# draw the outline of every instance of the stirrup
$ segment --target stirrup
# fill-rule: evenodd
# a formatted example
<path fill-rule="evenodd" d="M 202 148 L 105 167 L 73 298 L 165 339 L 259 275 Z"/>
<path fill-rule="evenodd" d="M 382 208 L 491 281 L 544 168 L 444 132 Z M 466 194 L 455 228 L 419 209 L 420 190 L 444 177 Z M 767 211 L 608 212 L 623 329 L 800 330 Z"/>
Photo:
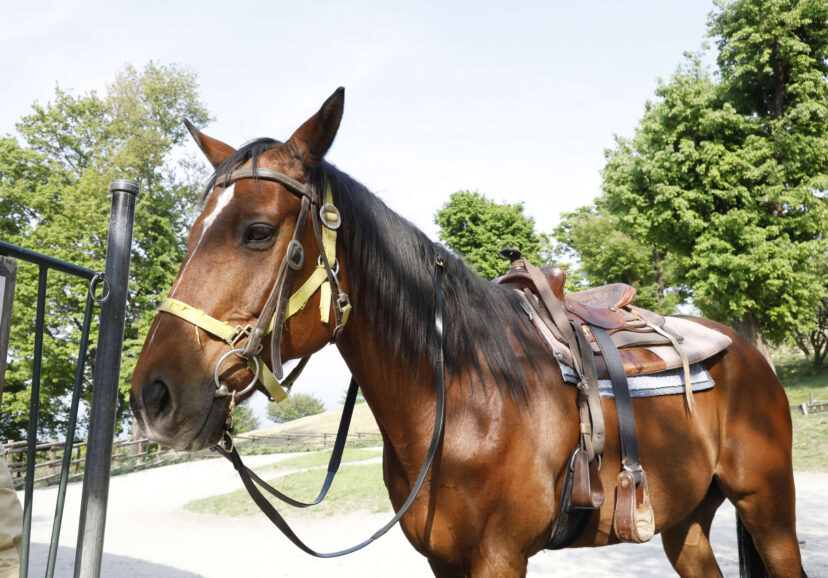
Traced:
<path fill-rule="evenodd" d="M 654 536 L 654 516 L 649 495 L 646 477 L 643 469 L 634 472 L 625 466 L 619 474 L 616 492 L 616 502 L 613 520 L 613 529 L 620 540 L 624 542 L 641 543 L 649 541 Z M 640 483 L 636 486 L 634 473 L 640 474 Z"/>
<path fill-rule="evenodd" d="M 577 448 L 572 458 L 573 479 L 572 486 L 572 508 L 594 510 L 600 508 L 604 502 L 604 490 L 600 476 L 600 459 L 597 455 L 590 463 L 586 450 Z"/>

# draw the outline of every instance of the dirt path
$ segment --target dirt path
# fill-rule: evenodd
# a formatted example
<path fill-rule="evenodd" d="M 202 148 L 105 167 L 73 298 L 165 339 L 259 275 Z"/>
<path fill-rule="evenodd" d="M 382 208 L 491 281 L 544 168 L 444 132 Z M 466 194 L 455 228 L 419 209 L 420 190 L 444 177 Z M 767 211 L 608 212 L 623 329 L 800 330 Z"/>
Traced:
<path fill-rule="evenodd" d="M 192 514 L 181 509 L 187 501 L 240 488 L 241 484 L 227 461 L 214 459 L 164 467 L 112 478 L 111 484 L 102 577 L 190 578 L 195 577 L 297 577 L 330 576 L 367 578 L 375 576 L 418 577 L 431 575 L 424 558 L 413 550 L 397 527 L 369 548 L 343 558 L 327 560 L 313 559 L 290 544 L 263 516 L 229 518 Z M 605 548 L 543 552 L 530 559 L 529 576 L 660 577 L 673 575 L 657 537 L 646 545 L 619 545 Z M 803 552 L 805 568 L 811 578 L 828 578 L 828 473 L 797 473 L 796 477 L 798 493 L 797 513 L 800 539 L 806 542 Z M 354 514 L 337 518 L 290 520 L 298 535 L 320 551 L 344 548 L 369 536 L 389 519 L 389 515 Z M 52 488 L 36 491 L 34 501 L 30 576 L 44 576 L 56 491 Z M 712 539 L 720 565 L 726 576 L 738 576 L 734 509 L 727 504 L 720 509 L 713 526 Z M 81 484 L 73 484 L 68 488 L 64 529 L 61 538 L 56 577 L 72 576 Z M 246 459 L 251 467 L 273 462 L 288 456 L 256 456 Z"/>

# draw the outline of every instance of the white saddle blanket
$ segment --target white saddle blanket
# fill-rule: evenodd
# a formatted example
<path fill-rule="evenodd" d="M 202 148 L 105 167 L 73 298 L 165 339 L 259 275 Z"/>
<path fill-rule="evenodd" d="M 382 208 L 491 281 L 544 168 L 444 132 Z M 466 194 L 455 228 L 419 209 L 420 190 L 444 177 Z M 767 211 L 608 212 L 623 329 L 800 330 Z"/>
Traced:
<path fill-rule="evenodd" d="M 677 394 L 683 394 L 685 390 L 684 381 L 684 373 L 682 368 L 657 373 L 627 377 L 631 397 L 635 398 Z M 702 363 L 690 364 L 691 381 L 693 393 L 711 389 L 714 385 L 714 381 Z M 577 384 L 579 380 L 577 373 L 570 367 L 558 361 L 565 383 Z M 601 379 L 599 383 L 599 392 L 602 397 L 614 397 L 610 380 Z"/>

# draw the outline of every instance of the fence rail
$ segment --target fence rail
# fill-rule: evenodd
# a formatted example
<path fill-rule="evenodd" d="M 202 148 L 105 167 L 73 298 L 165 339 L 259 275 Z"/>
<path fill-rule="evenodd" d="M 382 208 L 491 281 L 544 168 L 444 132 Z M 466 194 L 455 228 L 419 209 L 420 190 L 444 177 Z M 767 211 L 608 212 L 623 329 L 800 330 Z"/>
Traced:
<path fill-rule="evenodd" d="M 114 441 L 111 466 L 118 467 L 134 462 L 155 461 L 173 454 L 174 450 L 159 445 L 145 438 L 133 441 Z M 41 453 L 49 452 L 48 460 L 36 462 L 34 468 L 34 483 L 48 483 L 60 478 L 66 449 L 66 442 L 54 440 L 50 442 L 39 443 L 35 447 L 35 451 Z M 22 488 L 26 481 L 27 459 L 27 441 L 5 441 L 7 465 L 16 489 Z M 73 457 L 65 462 L 71 467 L 70 479 L 75 476 L 79 478 L 83 474 L 86 458 L 87 441 L 72 443 Z"/>
<path fill-rule="evenodd" d="M 61 478 L 61 469 L 65 462 L 71 469 L 69 480 L 81 477 L 85 468 L 87 441 L 80 441 L 72 444 L 72 458 L 66 461 L 63 457 L 67 447 L 66 441 L 54 441 L 38 443 L 34 450 L 42 456 L 34 465 L 34 483 L 49 483 Z M 241 451 L 249 447 L 282 449 L 292 447 L 312 447 L 325 448 L 334 446 L 336 437 L 334 433 L 313 434 L 309 433 L 297 433 L 274 435 L 257 435 L 254 431 L 237 436 L 236 442 Z M 174 454 L 179 455 L 173 450 L 145 438 L 133 441 L 116 440 L 113 445 L 111 466 L 114 468 L 133 465 L 155 464 Z M 3 444 L 6 450 L 6 461 L 16 489 L 22 488 L 26 482 L 28 441 L 9 440 Z M 381 435 L 376 432 L 352 432 L 347 437 L 347 442 L 353 444 L 382 443 Z M 42 455 L 48 452 L 48 456 Z"/>
<path fill-rule="evenodd" d="M 828 412 L 828 401 L 824 400 L 814 400 L 813 393 L 809 393 L 809 401 L 796 404 L 789 404 L 792 411 L 800 410 L 805 415 L 809 415 L 815 413 L 823 413 Z"/>
<path fill-rule="evenodd" d="M 308 446 L 324 448 L 333 446 L 336 439 L 336 433 L 325 433 L 321 434 L 309 433 L 293 433 L 273 435 L 256 434 L 256 432 L 247 432 L 236 437 L 236 445 L 241 448 L 249 446 L 285 447 L 294 446 Z M 381 433 L 376 432 L 354 432 L 347 435 L 347 443 L 382 443 Z"/>

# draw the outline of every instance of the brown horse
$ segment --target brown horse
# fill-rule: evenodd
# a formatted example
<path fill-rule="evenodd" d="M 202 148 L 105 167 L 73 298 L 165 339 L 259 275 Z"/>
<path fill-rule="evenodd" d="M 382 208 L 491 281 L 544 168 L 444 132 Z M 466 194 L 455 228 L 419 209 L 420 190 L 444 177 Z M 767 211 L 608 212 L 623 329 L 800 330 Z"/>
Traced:
<path fill-rule="evenodd" d="M 439 247 L 350 177 L 322 160 L 339 129 L 345 94 L 341 88 L 284 143 L 262 138 L 236 150 L 193 129 L 194 138 L 216 170 L 201 214 L 190 232 L 188 253 L 169 295 L 231 325 L 257 325 L 296 226 L 302 200 L 290 187 L 275 181 L 248 177 L 222 188 L 222 176 L 239 167 L 259 167 L 281 172 L 313 191 L 329 187 L 343 220 L 336 241 L 339 280 L 354 308 L 336 343 L 375 416 L 384 438 L 384 478 L 394 509 L 400 509 L 425 459 L 435 419 L 434 363 L 437 346 L 433 282 Z M 401 524 L 408 541 L 427 558 L 436 576 L 525 576 L 528 558 L 545 547 L 554 523 L 564 466 L 579 437 L 575 387 L 564 383 L 556 361 L 536 336 L 513 290 L 480 279 L 455 257 L 447 256 L 443 268 L 445 359 L 448 382 L 444 436 L 428 479 Z M 641 460 L 646 467 L 656 526 L 671 564 L 681 576 L 721 575 L 708 539 L 712 518 L 725 497 L 733 503 L 770 576 L 803 576 L 795 527 L 795 493 L 791 459 L 792 436 L 788 402 L 781 385 L 762 356 L 738 334 L 711 321 L 698 320 L 729 335 L 734 344 L 705 364 L 717 385 L 695 396 L 696 409 L 688 414 L 679 395 L 634 400 Z M 175 315 L 162 312 L 155 318 L 132 378 L 132 408 L 141 424 L 153 439 L 179 449 L 200 450 L 221 440 L 230 398 L 215 397 L 214 368 L 230 350 L 226 343 Z M 332 311 L 336 300 L 315 291 L 306 306 L 285 321 L 278 350 L 284 360 L 313 354 L 332 339 L 336 321 L 321 322 L 319 309 Z M 619 467 L 619 447 L 613 399 L 602 399 L 607 435 L 601 476 L 607 497 L 574 546 L 600 546 L 619 542 L 612 528 L 615 483 Z M 308 226 L 299 237 L 306 254 L 290 285 L 292 293 L 312 275 L 320 256 L 315 232 Z M 244 390 L 253 377 L 246 363 L 232 355 L 223 362 L 222 381 L 232 390 Z M 261 356 L 271 364 L 267 346 Z"/>

